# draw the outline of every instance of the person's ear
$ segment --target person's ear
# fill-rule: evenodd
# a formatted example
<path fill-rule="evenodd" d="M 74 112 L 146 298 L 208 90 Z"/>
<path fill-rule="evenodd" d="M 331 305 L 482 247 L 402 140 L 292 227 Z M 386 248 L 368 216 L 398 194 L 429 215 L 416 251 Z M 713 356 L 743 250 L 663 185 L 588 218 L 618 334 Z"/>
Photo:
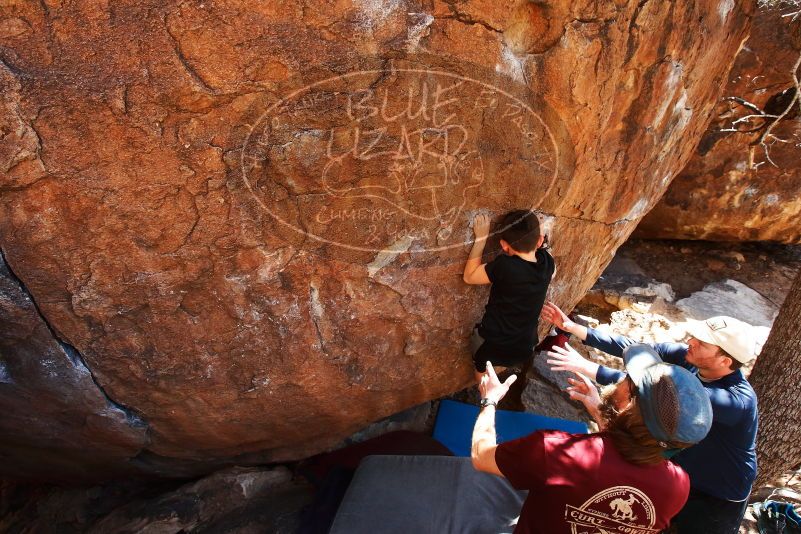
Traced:
<path fill-rule="evenodd" d="M 723 364 L 726 368 L 730 369 L 734 361 L 731 357 L 726 354 L 723 350 L 719 348 L 718 351 L 719 349 L 718 355 L 723 357 Z"/>
<path fill-rule="evenodd" d="M 505 253 L 510 253 L 511 247 L 508 242 L 507 243 L 504 239 L 500 239 L 500 244 L 501 248 L 504 252 Z"/>
<path fill-rule="evenodd" d="M 538 239 L 536 248 L 538 249 L 542 247 L 544 242 L 545 242 L 545 235 L 540 235 Z"/>

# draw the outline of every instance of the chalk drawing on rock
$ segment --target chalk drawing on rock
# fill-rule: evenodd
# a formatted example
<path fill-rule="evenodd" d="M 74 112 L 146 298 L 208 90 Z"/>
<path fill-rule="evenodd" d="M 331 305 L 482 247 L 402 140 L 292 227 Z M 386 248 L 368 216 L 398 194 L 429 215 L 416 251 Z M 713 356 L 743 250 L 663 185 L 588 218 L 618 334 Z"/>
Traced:
<path fill-rule="evenodd" d="M 566 173 L 564 152 L 570 150 L 561 122 L 549 108 L 519 87 L 502 88 L 470 76 L 438 68 L 423 69 L 416 63 L 400 66 L 395 61 L 387 68 L 356 70 L 301 86 L 267 108 L 250 131 L 241 153 L 242 175 L 246 188 L 259 205 L 279 223 L 319 242 L 357 251 L 386 252 L 391 245 L 400 241 L 416 242 L 416 250 L 438 251 L 465 247 L 469 211 L 484 207 L 495 213 L 514 208 L 536 207 L 547 195 L 558 175 Z M 488 76 L 493 83 L 514 84 L 504 78 Z"/>

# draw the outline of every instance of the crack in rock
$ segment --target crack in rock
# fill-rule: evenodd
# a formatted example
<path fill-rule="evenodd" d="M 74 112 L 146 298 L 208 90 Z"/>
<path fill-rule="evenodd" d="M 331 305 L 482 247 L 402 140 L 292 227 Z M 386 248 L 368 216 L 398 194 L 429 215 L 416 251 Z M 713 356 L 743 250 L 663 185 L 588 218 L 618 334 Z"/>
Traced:
<path fill-rule="evenodd" d="M 485 21 L 481 20 L 475 19 L 470 15 L 460 11 L 456 6 L 456 0 L 450 0 L 452 1 L 445 0 L 445 3 L 452 15 L 451 17 L 436 17 L 439 18 L 449 18 L 468 25 L 479 25 L 492 32 L 497 33 L 503 33 L 503 31 L 494 27 Z"/>
<path fill-rule="evenodd" d="M 5 267 L 8 277 L 15 283 L 30 302 L 36 313 L 53 338 L 59 345 L 73 365 L 79 372 L 88 374 L 98 390 L 106 400 L 111 408 L 124 414 L 127 423 L 134 428 L 141 429 L 149 426 L 144 417 L 135 410 L 112 399 L 98 381 L 81 354 L 76 348 L 67 342 L 59 335 L 54 327 L 43 313 L 30 291 L 23 282 L 16 274 L 7 260 L 6 251 L 0 246 L 0 268 Z"/>

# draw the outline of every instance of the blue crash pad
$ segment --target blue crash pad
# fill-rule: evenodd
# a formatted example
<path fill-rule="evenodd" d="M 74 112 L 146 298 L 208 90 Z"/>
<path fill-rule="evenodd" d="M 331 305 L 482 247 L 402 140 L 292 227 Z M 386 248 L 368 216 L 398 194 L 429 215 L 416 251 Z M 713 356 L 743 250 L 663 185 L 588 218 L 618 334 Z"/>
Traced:
<path fill-rule="evenodd" d="M 453 452 L 455 456 L 469 457 L 473 430 L 480 408 L 477 406 L 450 400 L 441 400 L 434 428 L 433 437 Z M 496 430 L 497 442 L 501 443 L 525 436 L 537 430 L 560 430 L 571 433 L 588 433 L 588 428 L 585 423 L 521 412 L 502 410 L 496 410 Z"/>

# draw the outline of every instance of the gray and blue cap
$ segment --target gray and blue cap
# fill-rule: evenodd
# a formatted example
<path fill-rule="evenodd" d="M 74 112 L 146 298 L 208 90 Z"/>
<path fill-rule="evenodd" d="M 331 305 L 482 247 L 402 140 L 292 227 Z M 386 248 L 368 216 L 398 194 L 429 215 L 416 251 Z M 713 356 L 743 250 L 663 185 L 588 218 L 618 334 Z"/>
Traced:
<path fill-rule="evenodd" d="M 645 424 L 654 438 L 662 442 L 675 441 L 686 443 L 697 443 L 705 437 L 712 425 L 712 408 L 707 394 L 699 379 L 689 371 L 681 367 L 663 362 L 651 346 L 637 343 L 626 348 L 623 353 L 623 357 L 627 373 L 637 387 L 638 401 Z"/>

